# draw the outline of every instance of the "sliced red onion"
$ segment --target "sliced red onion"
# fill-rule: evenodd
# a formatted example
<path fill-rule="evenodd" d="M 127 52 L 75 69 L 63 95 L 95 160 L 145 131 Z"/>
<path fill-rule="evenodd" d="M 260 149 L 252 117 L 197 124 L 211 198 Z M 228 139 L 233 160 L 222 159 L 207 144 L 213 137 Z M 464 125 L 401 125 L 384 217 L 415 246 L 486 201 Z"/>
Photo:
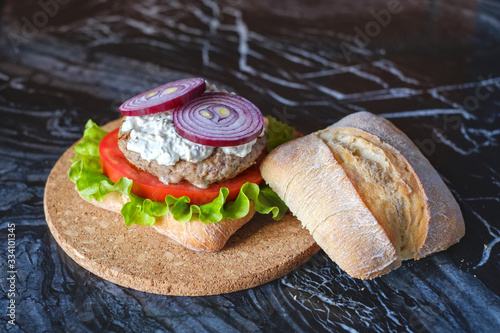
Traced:
<path fill-rule="evenodd" d="M 219 147 L 235 146 L 247 143 L 257 138 L 261 133 L 263 126 L 263 118 L 261 112 L 253 103 L 242 97 L 232 94 L 220 92 L 214 93 L 206 93 L 186 104 L 175 109 L 173 115 L 173 120 L 177 133 L 184 138 L 190 141 L 203 145 Z"/>
<path fill-rule="evenodd" d="M 120 112 L 125 116 L 139 116 L 152 114 L 166 111 L 182 105 L 199 96 L 206 90 L 205 80 L 201 78 L 190 78 L 171 82 L 142 93 L 136 96 L 131 98 L 122 104 L 119 108 Z"/>

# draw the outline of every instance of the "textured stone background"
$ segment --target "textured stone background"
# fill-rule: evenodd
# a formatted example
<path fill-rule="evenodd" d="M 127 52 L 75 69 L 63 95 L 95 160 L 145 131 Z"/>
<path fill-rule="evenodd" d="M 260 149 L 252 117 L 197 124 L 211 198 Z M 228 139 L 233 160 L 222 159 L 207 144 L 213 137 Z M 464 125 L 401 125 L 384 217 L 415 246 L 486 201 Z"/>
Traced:
<path fill-rule="evenodd" d="M 25 0 L 7 0 L 0 3 L 0 257 L 0 330 L 27 332 L 95 332 L 288 331 L 415 331 L 493 331 L 500 327 L 500 245 L 500 196 L 500 90 L 500 3 L 493 1 L 402 1 L 381 26 L 372 15 L 393 6 L 395 1 L 283 1 L 273 4 L 267 1 L 218 0 L 159 1 L 65 0 L 47 7 Z M 448 250 L 416 262 L 406 262 L 402 268 L 374 281 L 352 280 L 320 251 L 313 259 L 295 271 L 264 286 L 231 294 L 199 298 L 159 296 L 122 288 L 97 277 L 79 267 L 60 250 L 48 230 L 43 212 L 43 190 L 48 173 L 62 153 L 81 136 L 87 118 L 103 124 L 120 116 L 116 107 L 128 97 L 164 82 L 187 76 L 202 76 L 253 101 L 264 112 L 292 124 L 305 133 L 323 128 L 349 113 L 364 109 L 390 119 L 420 146 L 450 188 L 463 210 L 467 231 L 463 241 Z M 10 222 L 16 225 L 16 327 L 7 324 L 7 235 Z"/>

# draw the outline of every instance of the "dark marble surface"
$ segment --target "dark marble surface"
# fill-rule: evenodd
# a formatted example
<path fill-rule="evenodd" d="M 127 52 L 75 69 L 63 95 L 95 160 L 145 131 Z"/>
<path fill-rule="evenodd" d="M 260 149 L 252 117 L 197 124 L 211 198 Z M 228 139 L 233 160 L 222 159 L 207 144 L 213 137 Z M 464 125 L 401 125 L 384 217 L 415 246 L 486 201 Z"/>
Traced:
<path fill-rule="evenodd" d="M 500 198 L 500 3 L 492 1 L 406 1 L 399 3 L 392 1 L 251 1 L 233 0 L 143 1 L 77 0 L 43 1 L 8 0 L 1 3 L 0 68 L 0 242 L 1 256 L 0 331 L 18 332 L 202 332 L 313 331 L 410 332 L 492 332 L 500 330 Z M 83 270 L 61 251 L 48 230 L 43 211 L 43 190 L 49 171 L 63 152 L 80 137 L 88 117 L 101 124 L 118 117 L 117 106 L 128 97 L 164 82 L 191 75 L 202 76 L 255 102 L 265 114 L 273 115 L 307 133 L 325 127 L 345 115 L 363 109 L 388 117 L 420 146 L 455 195 L 464 215 L 467 231 L 462 241 L 448 250 L 416 262 L 408 261 L 400 269 L 373 281 L 352 280 L 320 251 L 311 261 L 282 278 L 255 289 L 224 295 L 205 297 L 170 297 L 143 293 L 117 286 Z M 16 249 L 15 276 L 16 326 L 8 324 L 8 224 L 15 224 Z M 381 23 L 376 23 L 373 13 L 379 13 Z"/>

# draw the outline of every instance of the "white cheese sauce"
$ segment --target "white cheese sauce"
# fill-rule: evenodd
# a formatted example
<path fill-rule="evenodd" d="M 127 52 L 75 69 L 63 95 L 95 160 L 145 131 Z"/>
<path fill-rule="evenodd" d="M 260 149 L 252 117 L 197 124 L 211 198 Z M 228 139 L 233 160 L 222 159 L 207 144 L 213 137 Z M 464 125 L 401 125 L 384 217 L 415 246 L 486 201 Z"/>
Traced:
<path fill-rule="evenodd" d="M 183 138 L 177 134 L 174 127 L 172 114 L 173 110 L 144 116 L 134 116 L 126 117 L 121 126 L 120 132 L 130 132 L 130 137 L 127 144 L 127 149 L 140 154 L 141 158 L 148 161 L 156 160 L 161 165 L 169 166 L 174 164 L 181 160 L 192 162 L 200 162 L 210 156 L 216 148 L 195 143 Z M 248 143 L 236 146 L 226 147 L 221 147 L 224 153 L 240 157 L 244 157 L 251 151 L 253 146 L 257 140 L 256 139 Z M 260 136 L 264 135 L 264 128 Z"/>

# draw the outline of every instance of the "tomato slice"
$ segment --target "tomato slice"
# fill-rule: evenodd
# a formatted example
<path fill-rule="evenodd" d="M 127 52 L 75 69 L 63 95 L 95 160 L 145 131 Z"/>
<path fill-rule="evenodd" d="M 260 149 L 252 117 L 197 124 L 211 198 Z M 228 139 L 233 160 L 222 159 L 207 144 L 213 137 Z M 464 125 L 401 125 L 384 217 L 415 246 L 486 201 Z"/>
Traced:
<path fill-rule="evenodd" d="M 201 189 L 187 182 L 167 185 L 161 182 L 157 177 L 134 166 L 127 160 L 118 146 L 118 128 L 105 136 L 102 140 L 99 147 L 101 166 L 104 174 L 111 179 L 111 181 L 116 182 L 122 177 L 127 177 L 133 181 L 131 192 L 136 195 L 156 201 L 164 201 L 167 195 L 171 195 L 175 197 L 187 196 L 191 199 L 190 203 L 200 205 L 208 203 L 214 200 L 219 194 L 220 188 L 225 187 L 229 190 L 227 201 L 233 201 L 238 195 L 241 187 L 248 182 L 259 184 L 263 181 L 259 170 L 258 165 L 254 165 L 244 171 L 234 178 L 230 180 L 212 184 L 206 189 Z"/>

